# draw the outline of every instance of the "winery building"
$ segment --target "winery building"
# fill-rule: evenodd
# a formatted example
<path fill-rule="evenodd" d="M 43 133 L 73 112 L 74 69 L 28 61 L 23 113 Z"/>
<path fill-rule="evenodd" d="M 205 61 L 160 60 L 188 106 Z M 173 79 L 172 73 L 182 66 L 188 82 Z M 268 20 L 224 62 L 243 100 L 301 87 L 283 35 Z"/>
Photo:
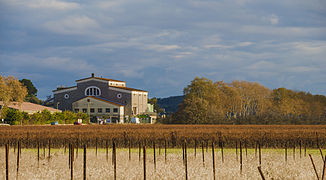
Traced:
<path fill-rule="evenodd" d="M 62 110 L 70 110 L 76 112 L 83 112 L 88 114 L 92 117 L 101 117 L 108 118 L 114 122 L 122 123 L 134 116 L 148 112 L 148 92 L 143 90 L 126 87 L 126 82 L 118 80 L 110 79 L 99 77 L 95 77 L 92 72 L 91 77 L 76 80 L 76 86 L 68 87 L 59 87 L 55 90 L 53 90 L 54 98 L 53 100 L 55 108 Z"/>

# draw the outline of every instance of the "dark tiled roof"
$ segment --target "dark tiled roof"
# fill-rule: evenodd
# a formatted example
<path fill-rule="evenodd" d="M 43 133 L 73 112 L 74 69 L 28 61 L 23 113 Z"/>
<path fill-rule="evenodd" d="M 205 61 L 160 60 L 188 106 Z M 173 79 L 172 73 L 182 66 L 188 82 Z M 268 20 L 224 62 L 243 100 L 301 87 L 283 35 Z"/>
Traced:
<path fill-rule="evenodd" d="M 117 80 L 105 78 L 95 77 L 87 77 L 89 78 L 84 78 L 82 79 L 76 80 L 76 82 L 80 81 L 94 78 L 95 79 L 103 80 L 108 81 L 122 82 L 126 82 L 124 81 Z"/>
<path fill-rule="evenodd" d="M 101 97 L 87 96 L 90 98 L 96 99 L 99 100 L 113 104 L 117 105 L 118 106 L 125 106 L 123 104 L 112 101 Z"/>
<path fill-rule="evenodd" d="M 51 91 L 53 92 L 67 89 L 76 88 L 78 86 L 74 86 L 70 87 L 59 87 L 55 90 Z"/>
<path fill-rule="evenodd" d="M 110 86 L 112 87 L 126 90 L 134 91 L 147 92 L 149 91 L 147 91 L 141 90 L 127 87 L 115 86 Z"/>

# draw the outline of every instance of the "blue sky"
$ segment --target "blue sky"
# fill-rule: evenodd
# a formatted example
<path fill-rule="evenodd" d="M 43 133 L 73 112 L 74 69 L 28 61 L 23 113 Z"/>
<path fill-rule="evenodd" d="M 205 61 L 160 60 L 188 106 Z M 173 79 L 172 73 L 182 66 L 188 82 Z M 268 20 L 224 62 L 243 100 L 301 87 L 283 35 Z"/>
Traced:
<path fill-rule="evenodd" d="M 0 71 L 2 75 L 14 75 L 20 79 L 24 78 L 31 79 L 39 91 L 37 96 L 43 99 L 59 85 L 71 86 L 75 85 L 75 80 L 87 77 L 92 73 L 98 76 L 126 81 L 129 87 L 144 89 L 149 91 L 150 97 L 165 97 L 182 94 L 184 89 L 196 76 L 209 78 L 215 81 L 223 80 L 228 83 L 234 80 L 242 80 L 259 82 L 271 89 L 281 87 L 326 95 L 326 0 L 176 0 L 70 0 L 0 0 Z"/>

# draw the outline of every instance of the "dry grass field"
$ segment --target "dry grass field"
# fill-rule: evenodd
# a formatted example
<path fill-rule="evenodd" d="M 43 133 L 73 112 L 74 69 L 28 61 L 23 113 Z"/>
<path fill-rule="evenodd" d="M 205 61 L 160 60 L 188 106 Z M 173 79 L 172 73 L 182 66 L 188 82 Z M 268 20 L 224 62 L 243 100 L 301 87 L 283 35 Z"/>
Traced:
<path fill-rule="evenodd" d="M 213 179 L 213 159 L 211 146 L 214 142 L 216 179 L 261 179 L 258 169 L 259 163 L 259 147 L 261 147 L 261 168 L 266 179 L 317 179 L 308 154 L 312 154 L 319 176 L 322 175 L 323 164 L 319 148 L 326 149 L 326 126 L 283 126 L 245 125 L 241 126 L 223 125 L 104 125 L 97 125 L 71 126 L 18 126 L 0 127 L 0 179 L 5 179 L 6 171 L 5 145 L 9 146 L 9 179 L 71 179 L 71 171 L 69 167 L 69 146 L 79 147 L 78 154 L 74 150 L 74 179 L 83 179 L 83 145 L 87 145 L 87 179 L 114 179 L 114 167 L 112 163 L 112 149 L 116 146 L 116 173 L 117 179 L 143 179 L 143 151 L 139 159 L 139 147 L 147 146 L 146 173 L 147 179 L 186 179 L 186 166 L 188 179 Z M 18 144 L 22 147 L 19 162 L 20 167 L 17 174 L 17 160 Z M 185 143 L 187 147 L 187 163 L 182 159 L 185 155 L 183 150 Z M 154 145 L 156 149 L 156 169 L 154 163 Z M 202 158 L 202 149 L 204 149 L 205 164 Z M 167 160 L 163 153 L 167 147 Z M 131 150 L 131 160 L 129 160 L 129 146 Z M 240 146 L 242 150 L 242 161 L 240 157 Z M 287 152 L 287 160 L 285 160 L 285 148 Z M 50 158 L 47 158 L 50 146 Z M 38 162 L 38 147 L 40 158 Z M 222 162 L 222 147 L 224 163 Z M 243 165 L 240 171 L 240 161 Z"/>
<path fill-rule="evenodd" d="M 37 151 L 34 149 L 22 149 L 19 173 L 16 172 L 16 154 L 12 148 L 10 154 L 9 179 L 54 179 L 70 179 L 70 170 L 68 164 L 68 152 L 64 153 L 64 149 L 52 149 L 51 158 L 48 160 L 47 151 L 44 159 L 42 151 L 39 164 L 37 160 Z M 284 180 L 289 179 L 303 180 L 312 179 L 316 179 L 308 154 L 312 154 L 319 173 L 321 175 L 322 161 L 318 151 L 309 149 L 306 157 L 302 151 L 301 159 L 297 150 L 295 160 L 291 151 L 289 151 L 289 156 L 286 163 L 284 159 L 284 151 L 280 149 L 262 149 L 262 169 L 267 179 L 280 179 Z M 259 165 L 258 159 L 255 155 L 254 149 L 249 149 L 247 157 L 243 151 L 243 169 L 240 175 L 240 162 L 235 153 L 235 149 L 228 149 L 224 150 L 224 163 L 222 163 L 221 156 L 221 152 L 216 149 L 215 153 L 216 173 L 216 179 L 261 179 L 260 175 L 257 169 Z M 147 149 L 147 179 L 185 179 L 185 167 L 183 163 L 181 149 L 168 149 L 167 160 L 165 163 L 163 151 L 160 153 L 156 151 L 157 162 L 155 171 L 153 160 L 153 149 Z M 111 157 L 111 150 L 107 161 L 105 149 L 99 149 L 96 156 L 95 149 L 88 149 L 87 156 L 87 179 L 114 179 Z M 129 157 L 128 149 L 118 149 L 117 156 L 117 179 L 143 179 L 143 161 L 138 159 L 138 149 L 132 149 L 130 162 Z M 205 164 L 203 165 L 202 160 L 201 151 L 197 151 L 197 156 L 194 155 L 194 149 L 188 149 L 188 179 L 213 179 L 212 160 L 211 148 L 205 154 Z M 75 151 L 74 175 L 74 179 L 83 179 L 83 156 L 82 149 L 79 149 L 78 158 Z M 0 149 L 0 179 L 5 179 L 5 168 L 4 149 Z"/>

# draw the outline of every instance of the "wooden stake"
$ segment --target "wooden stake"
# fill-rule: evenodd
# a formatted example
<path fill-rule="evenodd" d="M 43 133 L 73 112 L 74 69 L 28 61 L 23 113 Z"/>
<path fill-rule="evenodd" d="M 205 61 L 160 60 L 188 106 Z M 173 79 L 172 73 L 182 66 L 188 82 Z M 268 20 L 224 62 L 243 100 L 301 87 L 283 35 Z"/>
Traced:
<path fill-rule="evenodd" d="M 159 157 L 161 154 L 161 149 L 162 143 L 163 142 L 159 141 Z"/>
<path fill-rule="evenodd" d="M 45 159 L 45 150 L 46 146 L 45 148 L 46 145 L 44 141 L 43 142 L 43 159 Z"/>
<path fill-rule="evenodd" d="M 213 169 L 213 179 L 215 180 L 216 175 L 215 164 L 215 153 L 214 146 L 214 142 L 212 142 L 212 155 Z"/>
<path fill-rule="evenodd" d="M 261 144 L 259 142 L 259 164 L 261 167 Z"/>
<path fill-rule="evenodd" d="M 257 156 L 257 150 L 258 142 L 256 142 L 255 147 L 255 159 Z"/>
<path fill-rule="evenodd" d="M 40 142 L 38 140 L 38 146 L 37 144 L 38 148 L 37 155 L 38 165 L 39 167 L 39 162 L 40 148 Z"/>
<path fill-rule="evenodd" d="M 129 162 L 131 159 L 131 141 L 129 139 Z"/>
<path fill-rule="evenodd" d="M 202 156 L 203 166 L 205 166 L 205 160 L 204 149 L 204 145 L 202 141 Z"/>
<path fill-rule="evenodd" d="M 141 160 L 141 142 L 139 142 L 139 163 Z"/>
<path fill-rule="evenodd" d="M 165 162 L 166 164 L 167 156 L 167 141 L 165 139 Z"/>
<path fill-rule="evenodd" d="M 17 177 L 18 175 L 19 167 L 20 153 L 20 148 L 21 144 L 19 140 L 18 142 L 17 151 Z"/>
<path fill-rule="evenodd" d="M 294 141 L 293 148 L 293 160 L 295 160 L 295 143 Z"/>
<path fill-rule="evenodd" d="M 222 159 L 222 163 L 224 163 L 224 155 L 223 146 L 223 142 L 221 142 L 221 153 Z"/>
<path fill-rule="evenodd" d="M 236 159 L 238 162 L 238 144 L 236 140 Z"/>
<path fill-rule="evenodd" d="M 71 152 L 70 150 L 71 153 L 70 158 L 71 156 L 71 161 L 70 159 L 71 165 L 70 164 L 71 167 L 71 180 L 73 180 L 73 169 L 74 155 L 74 147 L 72 143 L 71 148 Z"/>
<path fill-rule="evenodd" d="M 197 140 L 195 140 L 195 144 L 194 153 L 196 159 L 196 154 L 197 144 Z"/>
<path fill-rule="evenodd" d="M 306 158 L 306 143 L 305 141 L 304 148 L 304 155 Z"/>
<path fill-rule="evenodd" d="M 240 174 L 242 174 L 242 147 L 241 140 L 239 145 L 240 155 Z"/>
<path fill-rule="evenodd" d="M 106 159 L 108 162 L 108 140 L 106 140 Z"/>
<path fill-rule="evenodd" d="M 185 155 L 184 146 L 184 142 L 182 145 L 183 159 L 183 165 L 185 162 Z"/>
<path fill-rule="evenodd" d="M 314 170 L 315 174 L 316 174 L 317 180 L 319 180 L 318 172 L 317 171 L 312 157 L 310 153 L 309 156 L 311 160 Z"/>
<path fill-rule="evenodd" d="M 113 152 L 114 156 L 113 160 L 114 168 L 114 180 L 116 180 L 117 175 L 116 172 L 116 155 L 117 157 L 116 149 L 116 145 L 114 141 L 113 142 Z"/>
<path fill-rule="evenodd" d="M 71 167 L 71 144 L 69 142 L 69 153 L 68 151 L 69 157 L 69 164 L 68 162 L 69 166 L 69 170 Z"/>
<path fill-rule="evenodd" d="M 48 144 L 49 142 L 48 147 L 48 161 L 50 161 L 50 157 L 51 147 L 51 140 L 49 138 Z"/>
<path fill-rule="evenodd" d="M 86 175 L 87 171 L 86 170 L 87 166 L 86 168 L 87 162 L 87 151 L 86 153 L 87 146 L 88 145 L 84 144 L 84 154 L 83 158 L 84 156 L 83 161 L 83 180 L 86 180 L 87 173 Z"/>
<path fill-rule="evenodd" d="M 143 146 L 143 166 L 144 180 L 146 180 L 146 142 Z"/>
<path fill-rule="evenodd" d="M 153 149 L 154 153 L 153 151 L 154 155 L 154 160 L 153 158 L 154 162 L 154 169 L 156 172 L 156 155 L 155 146 L 155 142 L 153 142 Z"/>
<path fill-rule="evenodd" d="M 6 180 L 10 179 L 9 178 L 9 141 L 6 145 Z"/>
<path fill-rule="evenodd" d="M 300 160 L 302 156 L 302 150 L 301 149 L 302 145 L 302 141 L 300 139 L 299 146 L 300 150 L 299 148 L 300 154 Z"/>
<path fill-rule="evenodd" d="M 264 175 L 261 169 L 261 166 L 258 166 L 258 170 L 261 176 L 262 180 L 266 180 L 265 179 Z"/>
<path fill-rule="evenodd" d="M 321 157 L 324 163 L 324 161 L 325 161 L 322 150 L 319 146 L 319 152 L 320 150 Z"/>
<path fill-rule="evenodd" d="M 185 158 L 184 162 L 185 166 L 185 174 L 186 178 L 184 179 L 188 180 L 188 175 L 187 160 L 187 143 L 185 140 L 184 145 Z"/>
<path fill-rule="evenodd" d="M 208 141 L 206 141 L 206 152 L 208 152 Z"/>
<path fill-rule="evenodd" d="M 78 158 L 78 154 L 79 144 L 79 139 L 77 137 L 76 142 L 76 160 Z"/>
<path fill-rule="evenodd" d="M 98 147 L 98 139 L 96 137 L 96 155 L 97 157 Z"/>
<path fill-rule="evenodd" d="M 285 160 L 287 163 L 287 143 L 285 143 Z"/>
<path fill-rule="evenodd" d="M 64 140 L 64 156 L 66 153 L 66 140 Z"/>
<path fill-rule="evenodd" d="M 323 166 L 322 179 L 323 180 L 324 180 L 325 171 L 326 165 L 326 161 L 324 160 Z M 325 158 L 326 160 L 326 155 Z"/>

